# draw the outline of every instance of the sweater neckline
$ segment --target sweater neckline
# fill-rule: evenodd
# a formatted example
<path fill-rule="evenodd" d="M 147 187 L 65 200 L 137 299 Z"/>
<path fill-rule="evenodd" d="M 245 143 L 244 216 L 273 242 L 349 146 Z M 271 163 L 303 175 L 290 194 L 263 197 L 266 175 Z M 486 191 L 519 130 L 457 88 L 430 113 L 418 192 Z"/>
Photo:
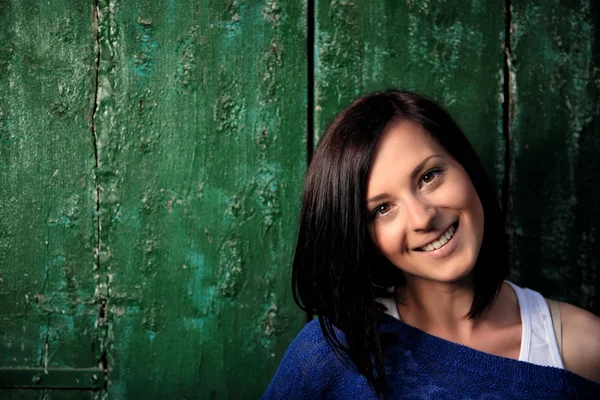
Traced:
<path fill-rule="evenodd" d="M 521 322 L 521 343 L 518 361 L 527 361 L 531 345 L 531 322 L 529 313 L 526 311 L 529 307 L 525 297 L 516 285 L 506 279 L 504 282 L 512 289 L 516 296 L 519 307 Z M 387 309 L 386 314 L 403 323 L 408 326 L 411 326 L 404 322 L 400 316 L 396 302 L 393 298 L 378 298 L 377 300 Z M 412 326 L 411 327 L 424 333 L 428 333 Z M 394 292 L 393 287 L 388 292 Z M 450 343 L 457 344 L 456 342 L 447 341 Z M 478 350 L 465 346 L 466 347 L 476 351 Z M 491 354 L 485 352 L 479 351 L 485 354 Z M 435 336 L 433 336 L 439 339 L 446 340 Z M 506 357 L 496 356 L 499 357 L 504 358 Z"/>
<path fill-rule="evenodd" d="M 542 368 L 548 371 L 550 379 L 554 379 L 557 383 L 568 375 L 573 379 L 580 379 L 589 383 L 590 381 L 567 370 L 548 366 L 542 366 L 522 361 L 491 354 L 443 339 L 411 326 L 383 312 L 378 312 L 378 317 L 382 323 L 380 327 L 380 334 L 390 334 L 394 336 L 393 345 L 389 348 L 396 351 L 411 351 L 436 362 L 450 366 L 458 366 L 482 377 L 498 376 L 498 371 L 502 371 L 502 376 L 508 379 L 519 380 L 525 378 L 536 382 Z M 540 389 L 548 384 L 540 381 Z"/>

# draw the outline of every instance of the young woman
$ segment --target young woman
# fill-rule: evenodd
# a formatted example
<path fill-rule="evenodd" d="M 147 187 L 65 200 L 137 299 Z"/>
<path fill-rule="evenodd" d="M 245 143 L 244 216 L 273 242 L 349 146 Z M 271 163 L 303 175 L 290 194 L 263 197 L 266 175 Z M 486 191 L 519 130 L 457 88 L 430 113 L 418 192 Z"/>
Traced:
<path fill-rule="evenodd" d="M 318 316 L 318 321 L 311 321 L 292 343 L 263 399 L 328 398 L 600 398 L 600 350 L 600 319 L 585 310 L 563 303 L 557 304 L 560 315 L 552 314 L 542 295 L 505 281 L 508 269 L 506 243 L 501 212 L 496 202 L 494 189 L 473 149 L 453 119 L 435 102 L 414 93 L 391 90 L 361 97 L 335 119 L 320 142 L 307 173 L 293 271 L 293 287 L 296 301 L 303 310 Z"/>

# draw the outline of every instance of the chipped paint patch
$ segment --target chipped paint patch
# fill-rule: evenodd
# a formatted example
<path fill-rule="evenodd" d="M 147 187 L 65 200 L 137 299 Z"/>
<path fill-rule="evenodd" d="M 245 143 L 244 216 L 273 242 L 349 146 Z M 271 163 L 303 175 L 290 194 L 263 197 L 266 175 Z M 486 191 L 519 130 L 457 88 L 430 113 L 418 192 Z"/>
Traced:
<path fill-rule="evenodd" d="M 234 236 L 227 240 L 220 246 L 219 277 L 218 291 L 221 296 L 229 298 L 236 297 L 242 288 L 244 275 L 243 266 L 243 255 L 242 244 L 239 237 Z"/>
<path fill-rule="evenodd" d="M 136 37 L 139 43 L 140 49 L 138 53 L 134 57 L 134 64 L 137 75 L 143 78 L 147 78 L 151 76 L 155 68 L 155 64 L 157 45 L 156 41 L 154 39 L 153 24 L 151 19 L 138 18 L 138 23 L 136 27 Z"/>
<path fill-rule="evenodd" d="M 281 7 L 278 3 L 282 0 L 267 0 L 263 7 L 262 13 L 264 20 L 268 21 L 272 25 L 277 28 L 280 24 L 281 14 Z"/>
<path fill-rule="evenodd" d="M 190 93 L 197 90 L 197 85 L 200 79 L 198 63 L 199 63 L 197 52 L 200 45 L 199 31 L 197 26 L 195 24 L 179 41 L 177 51 L 179 58 L 176 70 L 175 79 L 177 83 L 176 91 L 180 93 Z"/>
<path fill-rule="evenodd" d="M 243 0 L 228 0 L 227 5 L 223 14 L 224 19 L 222 25 L 225 29 L 228 38 L 232 38 L 240 33 L 242 24 L 241 24 L 243 13 L 244 13 L 245 5 Z"/>
<path fill-rule="evenodd" d="M 218 132 L 222 132 L 227 135 L 231 135 L 238 131 L 239 126 L 243 112 L 244 107 L 230 95 L 223 95 L 218 98 L 214 108 L 214 118 L 217 123 L 216 127 Z"/>
<path fill-rule="evenodd" d="M 257 199 L 263 215 L 263 222 L 265 230 L 269 230 L 275 221 L 281 214 L 281 207 L 279 197 L 279 184 L 276 175 L 277 168 L 271 165 L 259 172 L 257 183 Z"/>

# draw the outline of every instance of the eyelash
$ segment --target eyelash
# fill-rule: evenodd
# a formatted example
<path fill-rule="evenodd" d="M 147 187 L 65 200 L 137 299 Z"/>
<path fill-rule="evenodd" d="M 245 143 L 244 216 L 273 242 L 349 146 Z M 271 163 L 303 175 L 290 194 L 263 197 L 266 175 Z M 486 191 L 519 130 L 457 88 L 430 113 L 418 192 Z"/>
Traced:
<path fill-rule="evenodd" d="M 443 172 L 445 168 L 434 167 L 428 170 L 422 174 L 419 180 L 419 186 L 423 180 L 426 175 L 434 174 L 433 179 L 431 182 L 424 184 L 427 186 L 435 183 L 438 178 L 439 174 Z M 389 203 L 383 202 L 374 207 L 371 213 L 371 218 L 374 219 L 385 217 L 388 214 L 382 215 L 378 215 L 378 211 L 381 207 L 388 206 L 389 208 Z"/>

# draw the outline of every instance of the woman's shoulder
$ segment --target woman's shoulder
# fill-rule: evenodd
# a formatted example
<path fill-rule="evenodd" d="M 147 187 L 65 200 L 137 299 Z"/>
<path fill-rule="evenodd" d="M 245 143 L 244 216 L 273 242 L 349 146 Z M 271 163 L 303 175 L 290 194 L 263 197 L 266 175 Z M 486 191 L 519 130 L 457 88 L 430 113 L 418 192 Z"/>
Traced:
<path fill-rule="evenodd" d="M 344 367 L 332 347 L 328 342 L 317 320 L 313 320 L 304 326 L 289 346 L 280 364 L 276 373 L 262 398 L 267 399 L 283 398 L 290 399 L 313 398 L 320 398 L 334 386 L 345 379 Z M 342 339 L 343 335 L 336 330 L 337 337 Z"/>
<path fill-rule="evenodd" d="M 590 312 L 583 309 L 567 303 L 559 302 L 561 315 L 563 336 L 563 362 L 566 369 L 595 382 L 600 382 L 600 318 Z"/>
<path fill-rule="evenodd" d="M 324 334 L 319 321 L 315 319 L 307 323 L 294 339 L 288 348 L 284 357 L 284 359 L 292 359 L 296 361 L 303 360 L 306 362 L 311 362 L 313 358 L 320 359 L 329 354 L 332 350 Z M 336 330 L 339 338 L 341 334 Z M 329 356 L 324 358 L 328 360 Z"/>

